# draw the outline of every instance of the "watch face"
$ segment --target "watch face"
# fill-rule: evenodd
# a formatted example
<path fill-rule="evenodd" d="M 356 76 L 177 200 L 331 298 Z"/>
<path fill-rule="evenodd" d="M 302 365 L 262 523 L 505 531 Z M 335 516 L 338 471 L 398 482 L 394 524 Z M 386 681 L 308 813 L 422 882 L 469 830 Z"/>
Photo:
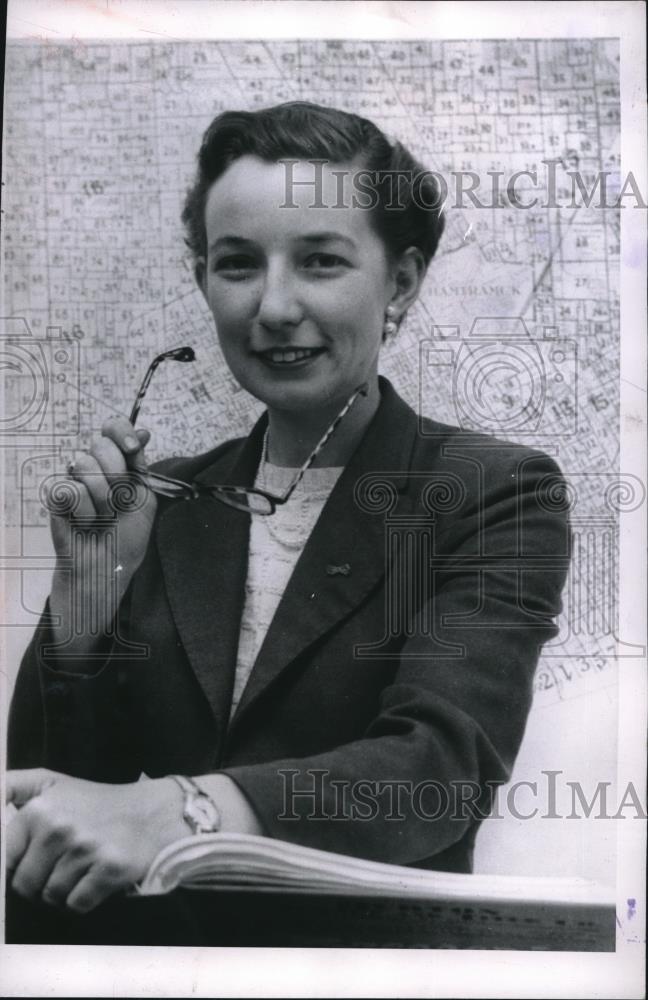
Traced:
<path fill-rule="evenodd" d="M 197 796 L 194 800 L 191 807 L 191 812 L 196 823 L 209 830 L 213 830 L 218 827 L 219 821 L 219 817 L 218 812 L 208 797 L 204 796 Z"/>

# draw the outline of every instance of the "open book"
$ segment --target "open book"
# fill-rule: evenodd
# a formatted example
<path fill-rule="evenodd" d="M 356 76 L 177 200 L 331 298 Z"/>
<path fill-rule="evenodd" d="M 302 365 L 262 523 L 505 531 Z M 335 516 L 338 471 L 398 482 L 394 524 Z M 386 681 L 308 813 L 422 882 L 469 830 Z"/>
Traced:
<path fill-rule="evenodd" d="M 438 872 L 368 861 L 354 857 L 314 849 L 270 838 L 239 834 L 217 833 L 191 837 L 177 841 L 160 852 L 136 890 L 143 895 L 167 893 L 178 887 L 208 890 L 246 890 L 354 896 L 368 896 L 426 900 L 453 900 L 457 902 L 519 903 L 592 908 L 613 906 L 612 893 L 585 879 L 575 878 L 500 876 Z"/>
<path fill-rule="evenodd" d="M 449 873 L 391 865 L 313 849 L 270 838 L 238 834 L 219 833 L 185 838 L 167 847 L 158 855 L 136 891 L 144 905 L 146 898 L 176 889 L 207 890 L 192 893 L 191 906 L 201 927 L 215 928 L 210 944 L 265 946 L 479 948 L 598 951 L 615 950 L 615 909 L 613 892 L 581 878 L 528 877 Z"/>

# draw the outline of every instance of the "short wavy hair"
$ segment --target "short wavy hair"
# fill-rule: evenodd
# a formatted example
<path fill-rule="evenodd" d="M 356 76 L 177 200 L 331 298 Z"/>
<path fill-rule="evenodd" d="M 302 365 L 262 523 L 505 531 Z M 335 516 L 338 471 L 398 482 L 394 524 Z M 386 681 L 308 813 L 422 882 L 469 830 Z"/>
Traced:
<path fill-rule="evenodd" d="M 379 128 L 369 120 L 352 113 L 308 102 L 294 101 L 254 111 L 227 111 L 218 115 L 205 131 L 199 152 L 196 177 L 186 196 L 182 217 L 186 232 L 185 241 L 195 261 L 200 257 L 206 258 L 205 206 L 211 185 L 238 159 L 246 155 L 253 155 L 268 162 L 277 162 L 283 159 L 325 160 L 335 164 L 358 161 L 364 175 L 363 190 L 373 187 L 371 215 L 375 230 L 382 239 L 389 259 L 396 260 L 409 246 L 420 248 L 427 267 L 436 250 L 444 228 L 444 220 L 439 185 L 433 173 L 425 169 L 400 142 L 391 143 Z M 394 172 L 413 178 L 414 184 L 398 184 L 398 201 L 394 208 L 393 180 Z M 375 178 L 375 183 L 366 184 L 366 174 Z"/>

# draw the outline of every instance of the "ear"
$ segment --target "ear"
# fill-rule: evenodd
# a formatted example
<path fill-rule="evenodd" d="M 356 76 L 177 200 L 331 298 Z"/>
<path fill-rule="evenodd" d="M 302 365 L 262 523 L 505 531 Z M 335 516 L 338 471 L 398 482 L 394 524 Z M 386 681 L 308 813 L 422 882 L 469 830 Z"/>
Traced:
<path fill-rule="evenodd" d="M 388 303 L 394 308 L 396 322 L 399 321 L 419 296 L 421 286 L 426 274 L 427 268 L 422 252 L 418 247 L 413 246 L 406 249 L 394 265 L 392 271 L 392 278 L 395 288 L 395 292 Z"/>

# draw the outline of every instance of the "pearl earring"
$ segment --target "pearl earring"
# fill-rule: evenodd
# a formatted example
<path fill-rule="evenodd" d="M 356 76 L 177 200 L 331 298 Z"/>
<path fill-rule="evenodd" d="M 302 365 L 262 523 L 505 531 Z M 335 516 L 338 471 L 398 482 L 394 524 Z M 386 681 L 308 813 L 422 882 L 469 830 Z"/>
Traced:
<path fill-rule="evenodd" d="M 398 331 L 398 324 L 394 321 L 397 313 L 396 307 L 392 305 L 388 305 L 386 309 L 386 320 L 384 324 L 383 331 L 385 337 L 393 336 Z"/>

